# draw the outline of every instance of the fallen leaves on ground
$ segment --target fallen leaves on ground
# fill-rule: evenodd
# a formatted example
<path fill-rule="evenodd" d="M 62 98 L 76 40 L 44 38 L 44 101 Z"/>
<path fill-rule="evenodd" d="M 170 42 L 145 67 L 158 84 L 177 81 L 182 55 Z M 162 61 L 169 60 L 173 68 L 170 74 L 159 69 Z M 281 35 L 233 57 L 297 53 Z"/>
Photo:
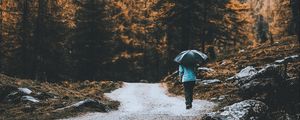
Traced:
<path fill-rule="evenodd" d="M 91 99 L 96 100 L 104 104 L 110 109 L 115 109 L 119 106 L 119 102 L 110 100 L 104 97 L 104 92 L 109 92 L 113 90 L 122 86 L 122 82 L 102 81 L 95 81 L 89 80 L 74 82 L 64 81 L 59 83 L 55 83 L 43 82 L 31 80 L 21 79 L 15 78 L 0 74 L 0 86 L 4 91 L 0 89 L 1 96 L 0 103 L 0 113 L 1 119 L 52 119 L 63 118 L 80 114 L 80 113 L 91 112 L 95 110 L 87 108 L 85 109 L 72 109 L 57 111 L 57 109 L 65 107 L 86 99 Z M 11 89 L 4 89 L 4 86 L 9 86 L 12 88 L 29 88 L 33 92 L 29 95 L 40 100 L 40 102 L 36 103 L 20 101 L 3 101 L 4 96 L 15 90 Z M 4 93 L 5 91 L 9 93 Z"/>

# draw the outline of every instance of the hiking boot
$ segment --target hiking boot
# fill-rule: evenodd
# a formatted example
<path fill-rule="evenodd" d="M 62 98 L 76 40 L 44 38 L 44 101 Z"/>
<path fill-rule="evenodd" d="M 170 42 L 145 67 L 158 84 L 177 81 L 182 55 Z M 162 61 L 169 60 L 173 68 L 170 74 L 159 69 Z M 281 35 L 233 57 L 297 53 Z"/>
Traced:
<path fill-rule="evenodd" d="M 186 105 L 186 109 L 191 109 L 192 107 L 192 105 Z"/>

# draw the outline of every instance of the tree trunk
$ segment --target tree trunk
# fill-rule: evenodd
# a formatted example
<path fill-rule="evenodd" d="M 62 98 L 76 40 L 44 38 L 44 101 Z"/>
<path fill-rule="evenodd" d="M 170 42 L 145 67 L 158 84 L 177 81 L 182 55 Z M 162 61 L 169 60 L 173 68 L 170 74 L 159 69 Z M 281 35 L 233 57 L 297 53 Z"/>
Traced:
<path fill-rule="evenodd" d="M 3 19 L 2 14 L 2 1 L 0 0 L 0 46 L 1 45 L 3 41 L 2 32 L 3 31 L 2 26 L 3 25 L 2 22 L 2 17 Z M 2 68 L 3 63 L 2 65 L 3 55 L 2 50 L 0 52 L 0 71 L 1 73 L 3 66 Z M 2 49 L 1 46 L 0 47 L 0 49 Z"/>
<path fill-rule="evenodd" d="M 21 49 L 22 55 L 21 54 L 22 66 L 23 66 L 22 70 L 24 75 L 28 75 L 32 76 L 33 74 L 30 67 L 31 67 L 32 64 L 31 57 L 29 49 L 30 48 L 29 43 L 30 37 L 29 39 L 30 34 L 29 25 L 29 5 L 28 0 L 25 0 L 21 3 L 23 7 L 22 10 L 22 20 L 21 25 L 22 23 L 21 30 L 21 39 L 22 45 Z"/>
<path fill-rule="evenodd" d="M 3 24 L 2 23 L 3 16 L 2 15 L 2 1 L 0 0 L 0 44 L 3 42 L 2 31 L 3 30 L 2 27 Z M 0 52 L 0 54 L 1 54 L 1 53 Z"/>
<path fill-rule="evenodd" d="M 299 42 L 300 45 L 300 1 L 298 0 L 291 0 L 290 2 L 291 4 L 293 16 L 293 22 L 294 22 L 296 27 L 295 29 L 296 35 L 297 33 L 297 38 Z"/>
<path fill-rule="evenodd" d="M 43 72 L 42 70 L 41 72 L 41 68 L 43 64 L 43 56 L 44 54 L 42 49 L 44 46 L 43 47 L 44 38 L 45 34 L 46 36 L 45 29 L 45 19 L 47 7 L 48 0 L 39 0 L 38 3 L 38 11 L 36 27 L 34 33 L 34 38 L 35 36 L 34 43 L 34 63 L 33 71 L 35 74 L 35 79 L 40 79 L 41 75 L 45 74 Z"/>
<path fill-rule="evenodd" d="M 202 52 L 205 52 L 205 42 L 206 40 L 202 38 L 201 43 L 201 48 Z M 203 35 L 204 35 L 204 34 L 203 33 Z M 205 38 L 205 37 L 204 36 L 204 38 Z"/>
<path fill-rule="evenodd" d="M 297 28 L 296 26 L 297 34 L 299 43 L 300 45 L 300 1 L 298 0 L 296 0 L 296 8 L 298 8 L 297 13 L 297 18 L 298 20 L 296 22 L 297 26 L 296 24 Z"/>
<path fill-rule="evenodd" d="M 2 17 L 3 19 L 2 14 L 2 10 L 1 5 L 2 7 L 2 2 L 0 2 L 0 42 L 1 44 L 3 40 L 2 35 Z M 0 54 L 1 54 L 1 53 L 0 52 Z"/>
<path fill-rule="evenodd" d="M 202 27 L 202 32 L 201 30 L 202 34 L 201 35 L 202 39 L 201 40 L 202 52 L 205 52 L 205 43 L 208 37 L 206 36 L 208 32 L 208 25 L 205 23 L 208 23 L 208 19 L 207 21 L 208 17 L 207 18 L 208 14 L 207 8 L 208 6 L 207 5 L 209 4 L 205 5 L 204 4 L 204 9 L 202 10 L 203 12 L 203 19 L 204 17 L 203 22 L 204 23 Z"/>
<path fill-rule="evenodd" d="M 185 1 L 184 3 L 184 7 L 183 12 L 184 10 L 182 17 L 183 15 L 182 21 L 181 19 L 182 25 L 181 23 L 182 27 L 182 46 L 181 51 L 189 49 L 190 45 L 192 28 L 192 18 L 191 13 L 192 11 L 191 6 L 189 1 Z"/>

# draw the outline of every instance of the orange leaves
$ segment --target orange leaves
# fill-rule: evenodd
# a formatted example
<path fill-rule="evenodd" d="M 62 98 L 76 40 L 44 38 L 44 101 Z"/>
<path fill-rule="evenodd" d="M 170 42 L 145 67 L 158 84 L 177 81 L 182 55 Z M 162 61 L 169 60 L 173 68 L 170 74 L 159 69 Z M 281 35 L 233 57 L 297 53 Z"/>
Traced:
<path fill-rule="evenodd" d="M 236 11 L 247 10 L 251 9 L 250 8 L 250 5 L 245 3 L 244 4 L 239 2 L 239 0 L 230 0 L 228 4 L 227 3 L 226 7 Z"/>
<path fill-rule="evenodd" d="M 119 24 L 118 30 L 119 28 L 120 32 L 124 32 L 125 28 L 125 26 L 121 24 L 120 26 Z"/>
<path fill-rule="evenodd" d="M 239 31 L 239 34 L 247 37 L 247 39 L 245 40 L 251 41 L 253 46 L 252 47 L 256 46 L 258 41 L 257 40 L 256 34 L 259 34 L 257 30 L 258 24 L 263 22 L 257 18 L 260 14 L 263 18 L 263 20 L 267 23 L 268 27 L 266 27 L 267 31 L 268 32 L 269 32 L 273 35 L 277 35 L 282 36 L 282 34 L 286 33 L 286 29 L 287 29 L 292 17 L 290 8 L 289 7 L 289 0 L 280 0 L 276 1 L 270 0 L 249 0 L 243 3 L 242 3 L 238 0 L 230 0 L 226 7 L 234 13 L 234 16 L 225 17 L 225 21 L 229 24 L 236 24 L 241 23 L 238 27 Z M 249 42 L 243 42 L 246 43 L 251 43 Z"/>
<path fill-rule="evenodd" d="M 70 28 L 75 28 L 76 26 L 76 22 L 75 17 L 76 13 L 79 8 L 80 7 L 76 5 L 71 1 L 61 0 L 57 0 L 58 7 L 61 8 L 61 9 L 58 14 L 58 17 L 59 21 L 60 21 L 65 24 Z"/>
<path fill-rule="evenodd" d="M 111 6 L 121 10 L 121 12 L 119 15 L 118 13 L 118 17 L 120 14 L 122 14 L 126 20 L 129 20 L 130 18 L 129 12 L 129 8 L 127 7 L 126 2 L 118 1 L 112 1 L 110 2 L 114 5 Z"/>
<path fill-rule="evenodd" d="M 133 40 L 128 37 L 130 36 L 121 35 L 120 34 L 121 41 L 126 44 L 129 45 L 130 45 L 132 41 Z"/>
<path fill-rule="evenodd" d="M 121 59 L 130 59 L 139 57 L 143 56 L 143 53 L 139 52 L 134 52 L 130 53 L 127 51 L 123 51 L 125 52 L 121 52 L 121 53 L 117 55 L 112 58 L 112 62 L 115 62 Z"/>
<path fill-rule="evenodd" d="M 126 45 L 139 49 L 141 48 L 145 49 L 150 47 L 160 54 L 165 54 L 167 47 L 167 40 L 166 35 L 164 36 L 156 33 L 164 30 L 165 26 L 159 22 L 166 17 L 167 17 L 167 13 L 171 8 L 175 6 L 175 4 L 168 2 L 162 2 L 159 0 L 112 0 L 107 3 L 107 11 L 114 11 L 109 13 L 109 20 L 112 24 L 112 30 L 117 33 L 114 37 L 114 40 L 119 40 Z M 135 52 L 129 53 L 128 51 L 124 51 L 112 57 L 112 62 L 115 62 L 120 59 L 135 59 L 135 57 L 143 56 L 143 53 Z"/>
<path fill-rule="evenodd" d="M 128 9 L 123 9 L 123 13 L 124 17 L 128 20 L 129 18 L 130 20 L 129 11 Z"/>
<path fill-rule="evenodd" d="M 167 34 L 165 33 L 160 42 L 157 48 L 156 49 L 160 55 L 161 54 L 164 58 L 165 57 L 167 56 L 163 56 L 166 54 L 168 46 L 166 45 L 168 45 L 167 42 Z"/>
<path fill-rule="evenodd" d="M 137 33 L 138 30 L 136 29 L 138 29 L 138 25 L 136 23 L 132 23 L 134 24 L 131 24 L 130 28 L 133 33 Z"/>
<path fill-rule="evenodd" d="M 124 4 L 120 1 L 112 1 L 112 2 L 115 6 L 117 8 L 124 8 Z M 125 7 L 126 7 L 126 6 L 125 5 Z"/>
<path fill-rule="evenodd" d="M 16 23 L 17 19 L 16 17 L 17 13 L 16 9 L 17 5 L 17 3 L 11 0 L 3 0 L 1 5 L 2 15 L 1 15 L 3 22 L 7 22 Z"/>

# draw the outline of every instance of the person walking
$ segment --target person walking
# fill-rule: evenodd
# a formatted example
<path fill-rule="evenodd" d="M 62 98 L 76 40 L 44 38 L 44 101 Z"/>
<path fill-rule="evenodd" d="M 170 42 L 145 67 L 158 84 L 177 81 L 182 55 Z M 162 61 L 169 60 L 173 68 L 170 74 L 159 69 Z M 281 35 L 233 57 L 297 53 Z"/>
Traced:
<path fill-rule="evenodd" d="M 186 109 L 190 109 L 192 108 L 193 96 L 193 89 L 195 85 L 196 77 L 195 68 L 197 63 L 203 63 L 208 59 L 207 55 L 197 50 L 185 50 L 187 51 L 183 51 L 177 55 L 174 59 L 175 62 L 179 63 L 179 72 L 180 82 L 182 82 L 183 83 L 186 103 Z"/>
<path fill-rule="evenodd" d="M 190 109 L 192 108 L 193 96 L 193 91 L 195 84 L 196 78 L 196 74 L 194 68 L 195 68 L 194 65 L 185 65 L 181 64 L 180 66 L 179 64 L 179 76 L 184 87 L 185 101 L 186 99 L 185 105 L 186 103 L 186 109 Z"/>

